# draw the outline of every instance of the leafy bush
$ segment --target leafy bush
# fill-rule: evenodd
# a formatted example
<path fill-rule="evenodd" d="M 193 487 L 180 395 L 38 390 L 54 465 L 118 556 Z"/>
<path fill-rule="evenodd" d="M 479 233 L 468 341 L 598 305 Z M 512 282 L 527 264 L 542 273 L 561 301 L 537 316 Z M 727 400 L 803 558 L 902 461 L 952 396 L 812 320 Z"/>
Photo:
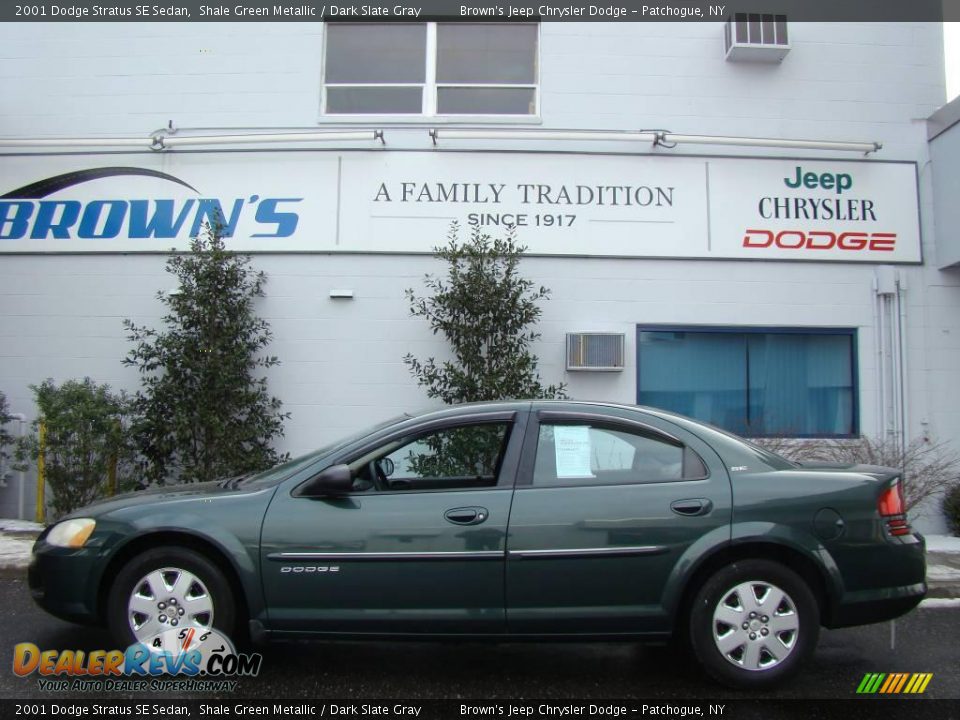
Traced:
<path fill-rule="evenodd" d="M 108 385 L 98 385 L 89 378 L 79 381 L 67 381 L 58 387 L 51 378 L 32 387 L 39 415 L 32 425 L 32 434 L 22 438 L 17 447 L 17 458 L 21 468 L 27 459 L 37 461 L 43 449 L 46 483 L 50 490 L 50 505 L 55 519 L 108 494 L 111 466 L 116 466 L 118 484 L 124 485 L 131 473 L 133 452 L 126 427 L 129 411 L 129 402 L 125 395 L 112 393 Z M 40 429 L 41 422 L 45 428 L 44 442 L 41 446 Z"/>
<path fill-rule="evenodd" d="M 933 442 L 923 437 L 914 438 L 904 448 L 896 441 L 863 437 L 851 440 L 832 439 L 816 440 L 796 440 L 784 438 L 758 439 L 756 443 L 789 459 L 802 463 L 807 461 L 843 464 L 865 464 L 892 467 L 902 470 L 904 497 L 908 511 L 925 500 L 941 495 L 960 482 L 960 456 L 946 443 Z"/>
<path fill-rule="evenodd" d="M 9 409 L 6 397 L 4 393 L 0 391 L 0 482 L 5 479 L 7 468 L 7 463 L 11 458 L 8 448 L 12 446 L 14 439 L 6 430 L 6 425 L 13 420 L 9 413 Z"/>
<path fill-rule="evenodd" d="M 268 393 L 266 377 L 257 376 L 258 369 L 279 365 L 277 357 L 260 355 L 273 338 L 268 323 L 254 313 L 254 300 L 264 295 L 265 274 L 251 269 L 251 258 L 225 250 L 222 225 L 215 223 L 191 242 L 191 253 L 172 255 L 165 268 L 180 283 L 177 294 L 157 293 L 157 297 L 166 307 L 162 330 L 138 326 L 128 319 L 123 323 L 134 346 L 123 363 L 139 368 L 143 389 L 135 395 L 134 406 L 137 417 L 135 432 L 144 461 L 146 479 L 155 483 L 204 481 L 264 469 L 284 459 L 272 447 L 273 440 L 283 434 L 283 420 L 289 415 L 280 412 L 281 401 Z"/>
<path fill-rule="evenodd" d="M 441 362 L 432 357 L 422 362 L 409 353 L 404 360 L 419 383 L 427 388 L 427 395 L 449 404 L 497 399 L 565 397 L 564 384 L 542 386 L 537 370 L 538 358 L 530 352 L 529 345 L 541 337 L 533 328 L 542 313 L 537 302 L 548 297 L 549 291 L 520 276 L 518 266 L 525 248 L 517 243 L 512 229 L 504 238 L 493 238 L 473 225 L 468 242 L 459 241 L 459 224 L 453 222 L 445 246 L 435 248 L 436 256 L 447 263 L 446 279 L 427 275 L 424 282 L 433 295 L 419 298 L 411 288 L 406 293 L 412 315 L 425 318 L 434 334 L 443 334 L 449 345 L 454 359 Z"/>
<path fill-rule="evenodd" d="M 953 535 L 960 537 L 960 483 L 952 487 L 944 496 L 942 504 L 942 508 L 949 528 Z"/>

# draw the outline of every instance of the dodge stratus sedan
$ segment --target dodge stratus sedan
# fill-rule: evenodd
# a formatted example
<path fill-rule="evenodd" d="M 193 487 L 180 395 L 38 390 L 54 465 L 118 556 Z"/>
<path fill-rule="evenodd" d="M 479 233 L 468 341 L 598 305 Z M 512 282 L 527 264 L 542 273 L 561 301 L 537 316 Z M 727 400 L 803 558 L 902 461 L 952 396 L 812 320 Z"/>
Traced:
<path fill-rule="evenodd" d="M 898 470 L 871 466 L 834 467 L 797 465 L 734 436 L 683 417 L 647 408 L 561 401 L 518 401 L 458 406 L 394 420 L 254 476 L 129 494 L 83 508 L 45 530 L 36 544 L 28 577 L 34 599 L 46 610 L 69 621 L 106 624 L 122 647 L 180 626 L 217 629 L 229 635 L 266 639 L 298 636 L 388 638 L 461 637 L 509 639 L 677 639 L 686 644 L 709 674 L 730 686 L 767 686 L 788 677 L 813 652 L 820 630 L 892 619 L 913 609 L 926 594 L 924 542 L 907 523 Z"/>

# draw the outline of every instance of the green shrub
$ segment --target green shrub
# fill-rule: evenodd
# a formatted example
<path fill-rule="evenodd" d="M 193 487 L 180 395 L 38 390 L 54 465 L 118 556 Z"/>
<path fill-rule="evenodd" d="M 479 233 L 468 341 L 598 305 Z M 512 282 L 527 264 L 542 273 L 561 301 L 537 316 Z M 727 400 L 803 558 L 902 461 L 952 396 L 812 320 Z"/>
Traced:
<path fill-rule="evenodd" d="M 945 494 L 942 505 L 943 511 L 950 529 L 953 535 L 960 537 L 960 484 L 955 485 Z"/>
<path fill-rule="evenodd" d="M 158 484 L 205 481 L 265 469 L 288 458 L 273 448 L 273 442 L 283 435 L 283 422 L 290 414 L 281 412 L 281 401 L 268 393 L 267 380 L 260 371 L 280 364 L 278 358 L 263 353 L 273 338 L 268 323 L 255 313 L 255 300 L 264 296 L 265 273 L 253 270 L 250 257 L 226 250 L 222 224 L 214 223 L 191 242 L 191 252 L 171 255 L 165 267 L 180 285 L 176 294 L 158 292 L 157 297 L 166 309 L 160 330 L 137 325 L 128 319 L 124 323 L 133 346 L 123 363 L 140 370 L 142 387 L 134 399 L 134 432 L 144 463 L 145 479 Z"/>
<path fill-rule="evenodd" d="M 6 430 L 6 425 L 13 420 L 10 415 L 6 397 L 4 393 L 0 391 L 0 481 L 4 480 L 8 468 L 7 463 L 11 458 L 8 448 L 12 446 L 14 439 Z"/>
<path fill-rule="evenodd" d="M 525 247 L 517 243 L 512 229 L 502 238 L 493 238 L 474 225 L 466 242 L 459 240 L 459 223 L 452 222 L 447 244 L 434 249 L 436 257 L 446 262 L 446 278 L 426 275 L 424 284 L 432 294 L 420 298 L 412 288 L 405 291 L 412 316 L 426 318 L 434 335 L 441 335 L 446 339 L 452 360 L 438 360 L 432 357 L 422 361 L 409 354 L 403 358 L 419 385 L 426 387 L 428 397 L 441 399 L 446 404 L 517 398 L 566 398 L 564 383 L 543 386 L 538 373 L 538 359 L 529 346 L 541 337 L 534 328 L 542 315 L 538 302 L 549 297 L 549 290 L 519 275 L 519 266 Z"/>
<path fill-rule="evenodd" d="M 125 427 L 129 405 L 126 395 L 112 393 L 108 385 L 98 385 L 89 378 L 79 381 L 67 381 L 58 387 L 51 378 L 39 385 L 32 385 L 39 416 L 32 424 L 32 434 L 22 438 L 17 447 L 17 458 L 21 465 L 27 460 L 37 461 L 42 451 L 44 458 L 46 484 L 50 491 L 49 504 L 55 519 L 108 494 L 111 468 L 116 465 L 118 486 L 126 487 L 131 474 L 133 453 Z M 45 430 L 42 444 L 40 436 L 41 423 Z"/>

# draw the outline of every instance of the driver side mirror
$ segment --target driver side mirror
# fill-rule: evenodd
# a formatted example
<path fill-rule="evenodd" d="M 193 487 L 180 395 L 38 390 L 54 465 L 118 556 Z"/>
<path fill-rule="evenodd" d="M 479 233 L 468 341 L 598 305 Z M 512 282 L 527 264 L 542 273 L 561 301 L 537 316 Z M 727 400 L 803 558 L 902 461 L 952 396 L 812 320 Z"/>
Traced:
<path fill-rule="evenodd" d="M 349 466 L 345 464 L 338 464 L 324 470 L 298 487 L 294 495 L 300 497 L 313 497 L 336 496 L 348 494 L 352 490 L 353 484 L 353 477 Z"/>

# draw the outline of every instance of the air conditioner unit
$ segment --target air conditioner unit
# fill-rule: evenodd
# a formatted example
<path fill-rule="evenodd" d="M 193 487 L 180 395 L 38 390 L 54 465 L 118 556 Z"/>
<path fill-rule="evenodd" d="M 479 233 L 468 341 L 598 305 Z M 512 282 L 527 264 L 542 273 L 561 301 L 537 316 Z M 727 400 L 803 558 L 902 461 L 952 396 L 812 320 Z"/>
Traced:
<path fill-rule="evenodd" d="M 622 371 L 624 366 L 624 348 L 625 336 L 621 333 L 567 333 L 566 338 L 567 357 L 566 369 L 572 371 Z"/>
<path fill-rule="evenodd" d="M 782 61 L 790 49 L 788 37 L 786 15 L 751 13 L 736 13 L 725 23 L 725 37 L 726 59 L 732 61 L 778 63 Z"/>

